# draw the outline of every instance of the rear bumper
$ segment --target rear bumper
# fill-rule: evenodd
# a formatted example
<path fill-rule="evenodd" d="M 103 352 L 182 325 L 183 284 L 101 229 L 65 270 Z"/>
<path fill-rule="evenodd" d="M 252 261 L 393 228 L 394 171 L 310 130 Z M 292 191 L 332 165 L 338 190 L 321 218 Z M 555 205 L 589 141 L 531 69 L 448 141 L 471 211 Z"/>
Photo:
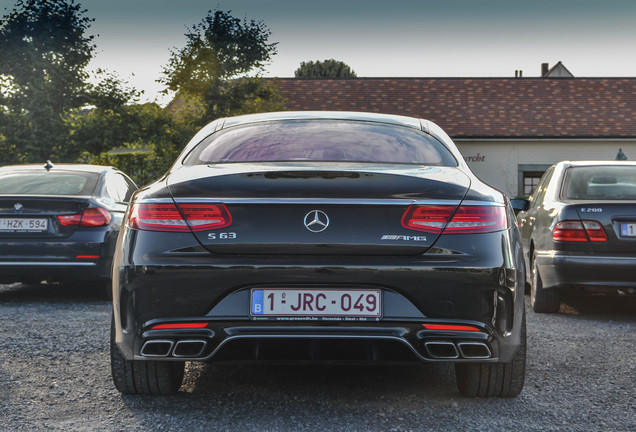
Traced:
<path fill-rule="evenodd" d="M 43 280 L 52 281 L 85 280 L 97 280 L 110 278 L 112 258 L 101 258 L 99 259 L 88 259 L 45 261 L 46 260 L 4 260 L 0 261 L 0 283 L 26 282 L 39 282 Z"/>
<path fill-rule="evenodd" d="M 579 255 L 553 251 L 537 251 L 536 258 L 544 289 L 579 289 L 600 292 L 615 292 L 619 289 L 636 289 L 636 257 L 616 256 L 601 256 Z"/>
<path fill-rule="evenodd" d="M 143 332 L 139 352 L 135 359 L 187 360 L 229 362 L 342 363 L 377 363 L 455 361 L 477 361 L 497 362 L 502 353 L 499 341 L 487 328 L 472 332 L 436 331 L 425 330 L 420 323 L 403 323 L 399 325 L 381 324 L 333 327 L 304 325 L 253 325 L 243 322 L 210 322 L 207 328 L 187 331 L 151 330 Z"/>
<path fill-rule="evenodd" d="M 114 304 L 117 328 L 116 342 L 127 359 L 146 360 L 161 358 L 167 360 L 320 362 L 331 363 L 471 361 L 498 362 L 510 361 L 518 348 L 523 307 L 523 292 L 513 269 L 495 268 L 447 268 L 439 272 L 442 261 L 424 266 L 385 265 L 363 266 L 323 266 L 315 264 L 317 258 L 311 258 L 313 265 L 286 264 L 252 265 L 245 261 L 242 265 L 188 266 L 184 265 L 123 267 L 116 276 Z M 381 289 L 383 297 L 383 317 L 364 321 L 323 321 L 310 319 L 286 320 L 257 320 L 250 317 L 250 287 L 372 288 Z M 153 329 L 155 325 L 186 322 L 207 323 L 204 329 L 171 330 Z M 472 325 L 478 331 L 452 331 L 426 330 L 422 324 Z"/>
<path fill-rule="evenodd" d="M 521 344 L 525 275 L 520 243 L 515 242 L 512 249 L 501 247 L 511 244 L 508 232 L 485 234 L 473 239 L 481 245 L 472 254 L 457 252 L 468 239 L 451 236 L 437 243 L 439 250 L 429 254 L 404 256 L 267 255 L 212 254 L 192 248 L 192 235 L 126 230 L 119 239 L 113 274 L 113 306 L 115 325 L 115 342 L 125 358 L 139 360 L 258 361 L 347 363 L 352 362 L 414 362 L 461 361 L 510 362 Z M 250 316 L 250 293 L 252 288 L 376 289 L 382 292 L 382 317 L 363 320 L 322 320 L 311 317 L 259 319 Z M 473 326 L 477 331 L 428 330 L 422 325 L 430 323 Z M 156 329 L 155 325 L 194 322 L 204 324 L 200 329 Z"/>
<path fill-rule="evenodd" d="M 116 238 L 118 231 L 107 227 L 101 228 L 80 230 L 65 238 L 14 238 L 4 237 L 0 239 L 0 283 L 19 282 L 38 282 L 45 280 L 53 282 L 71 280 L 97 280 L 110 278 L 112 271 L 112 260 Z"/>

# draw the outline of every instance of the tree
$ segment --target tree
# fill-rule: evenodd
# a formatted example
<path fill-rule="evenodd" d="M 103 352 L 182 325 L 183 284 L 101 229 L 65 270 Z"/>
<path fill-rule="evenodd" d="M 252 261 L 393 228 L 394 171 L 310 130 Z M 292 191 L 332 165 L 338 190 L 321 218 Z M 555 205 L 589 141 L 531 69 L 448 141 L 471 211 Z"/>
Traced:
<path fill-rule="evenodd" d="M 300 67 L 295 72 L 295 77 L 305 78 L 306 77 L 357 77 L 356 73 L 348 65 L 343 62 L 332 59 L 328 59 L 330 60 L 318 61 L 301 62 Z"/>
<path fill-rule="evenodd" d="M 63 120 L 64 113 L 71 109 L 78 108 L 88 102 L 86 67 L 94 52 L 93 36 L 84 35 L 93 20 L 83 15 L 87 12 L 72 0 L 19 0 L 14 10 L 0 19 L 0 132 L 5 138 L 0 143 L 0 156 L 5 162 L 40 161 L 50 158 L 56 147 L 62 146 L 68 133 Z"/>
<path fill-rule="evenodd" d="M 199 24 L 192 26 L 186 34 L 186 46 L 179 50 L 173 50 L 168 64 L 164 67 L 160 81 L 166 86 L 166 91 L 177 92 L 180 97 L 195 104 L 202 104 L 205 109 L 200 123 L 206 123 L 218 117 L 267 110 L 282 109 L 282 101 L 274 85 L 259 78 L 266 65 L 276 53 L 276 43 L 267 43 L 271 33 L 263 22 L 245 19 L 241 20 L 230 15 L 231 11 L 209 11 L 207 16 Z"/>

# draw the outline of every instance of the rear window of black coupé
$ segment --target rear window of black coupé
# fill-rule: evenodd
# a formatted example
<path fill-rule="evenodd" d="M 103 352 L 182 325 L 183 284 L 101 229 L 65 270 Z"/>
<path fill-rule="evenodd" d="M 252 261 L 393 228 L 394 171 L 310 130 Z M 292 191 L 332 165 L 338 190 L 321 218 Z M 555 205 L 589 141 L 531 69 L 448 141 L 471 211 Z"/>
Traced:
<path fill-rule="evenodd" d="M 392 163 L 442 166 L 457 166 L 457 162 L 448 148 L 430 135 L 412 128 L 381 123 L 335 120 L 294 120 L 257 123 L 233 127 L 213 134 L 202 141 L 188 154 L 184 161 L 185 165 L 249 162 L 325 161 L 344 162 Z"/>

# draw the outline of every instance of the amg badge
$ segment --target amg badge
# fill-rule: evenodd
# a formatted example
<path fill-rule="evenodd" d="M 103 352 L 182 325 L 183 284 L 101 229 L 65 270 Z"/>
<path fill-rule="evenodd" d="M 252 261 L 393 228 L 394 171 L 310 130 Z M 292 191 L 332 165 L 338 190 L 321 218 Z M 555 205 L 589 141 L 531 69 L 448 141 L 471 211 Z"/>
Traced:
<path fill-rule="evenodd" d="M 395 235 L 383 235 L 380 240 L 393 240 L 400 241 L 398 240 L 407 241 L 416 241 L 420 242 L 422 241 L 426 241 L 426 237 L 424 236 L 415 236 Z"/>

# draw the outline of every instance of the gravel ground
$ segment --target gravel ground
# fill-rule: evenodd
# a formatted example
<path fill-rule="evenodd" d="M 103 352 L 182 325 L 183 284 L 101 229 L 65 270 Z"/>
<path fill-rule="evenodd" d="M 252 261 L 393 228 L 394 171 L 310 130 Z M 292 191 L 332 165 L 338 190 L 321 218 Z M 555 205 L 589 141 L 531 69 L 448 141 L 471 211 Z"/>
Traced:
<path fill-rule="evenodd" d="M 636 297 L 568 299 L 558 315 L 528 314 L 528 365 L 526 385 L 521 395 L 512 399 L 469 399 L 460 397 L 455 387 L 452 366 L 439 364 L 407 367 L 240 366 L 188 364 L 185 382 L 178 395 L 169 397 L 122 396 L 112 386 L 108 353 L 108 335 L 111 307 L 108 302 L 69 287 L 0 285 L 0 431 L 62 430 L 67 431 L 295 431 L 360 431 L 636 431 L 636 362 L 633 356 L 636 346 Z"/>

